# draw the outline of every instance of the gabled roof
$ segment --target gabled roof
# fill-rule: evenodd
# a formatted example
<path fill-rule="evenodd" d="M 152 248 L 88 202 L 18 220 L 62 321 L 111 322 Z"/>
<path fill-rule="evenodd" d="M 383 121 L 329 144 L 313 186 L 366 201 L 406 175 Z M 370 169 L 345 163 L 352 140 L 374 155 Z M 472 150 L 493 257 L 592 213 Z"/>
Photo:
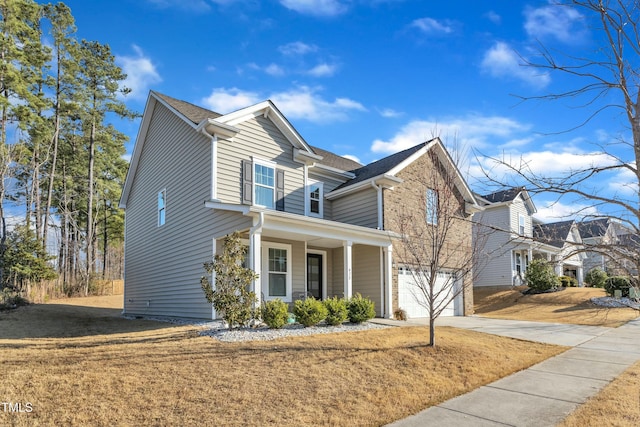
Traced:
<path fill-rule="evenodd" d="M 582 238 L 602 237 L 606 234 L 610 224 L 610 218 L 600 218 L 592 220 L 578 223 L 578 227 Z"/>
<path fill-rule="evenodd" d="M 317 154 L 323 157 L 322 161 L 320 163 L 327 166 L 345 171 L 353 171 L 362 167 L 363 165 L 357 162 L 347 158 L 335 154 L 321 148 L 315 146 L 311 146 L 311 149 Z"/>
<path fill-rule="evenodd" d="M 354 191 L 369 187 L 371 183 L 391 187 L 403 181 L 395 175 L 433 149 L 440 161 L 447 171 L 453 175 L 453 181 L 467 203 L 470 211 L 476 211 L 481 209 L 477 203 L 473 194 L 457 167 L 439 138 L 435 138 L 429 141 L 424 142 L 354 170 L 355 177 L 341 185 L 325 196 L 330 199 L 336 198 Z"/>
<path fill-rule="evenodd" d="M 533 235 L 534 239 L 547 244 L 560 248 L 562 248 L 567 241 L 572 228 L 575 222 L 574 220 L 568 220 L 559 222 L 542 224 L 538 224 L 533 227 Z"/>
<path fill-rule="evenodd" d="M 154 95 L 163 100 L 167 104 L 172 107 L 195 125 L 199 124 L 204 120 L 211 118 L 215 119 L 223 115 L 195 105 L 188 102 L 176 99 L 158 92 L 152 91 Z"/>
<path fill-rule="evenodd" d="M 419 150 L 427 145 L 429 143 L 425 142 L 413 147 L 399 152 L 354 170 L 355 178 L 339 186 L 335 189 L 341 189 L 378 176 L 383 175 L 389 172 Z"/>
<path fill-rule="evenodd" d="M 527 190 L 523 187 L 515 187 L 484 195 L 477 196 L 483 206 L 488 207 L 493 205 L 495 206 L 512 203 L 515 200 L 521 195 L 525 203 L 529 208 L 531 214 L 535 213 L 537 210 Z"/>

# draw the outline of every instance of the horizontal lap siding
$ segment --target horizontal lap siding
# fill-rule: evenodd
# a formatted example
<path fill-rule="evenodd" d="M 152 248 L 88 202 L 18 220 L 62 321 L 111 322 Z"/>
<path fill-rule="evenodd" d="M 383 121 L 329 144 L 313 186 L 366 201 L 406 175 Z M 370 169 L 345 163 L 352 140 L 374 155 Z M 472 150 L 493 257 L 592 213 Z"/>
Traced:
<path fill-rule="evenodd" d="M 511 214 L 508 206 L 503 206 L 486 210 L 474 215 L 474 236 L 479 236 L 481 244 L 478 250 L 482 252 L 474 266 L 475 270 L 474 286 L 511 286 L 513 282 L 511 262 L 511 252 L 513 245 L 510 241 L 511 237 L 508 231 L 511 226 Z M 484 227 L 479 224 L 486 224 L 492 227 Z"/>
<path fill-rule="evenodd" d="M 285 170 L 285 211 L 298 214 L 304 214 L 304 190 L 303 165 L 293 161 L 293 146 L 269 119 L 261 116 L 236 125 L 241 131 L 232 140 L 219 140 L 217 181 L 218 185 L 217 196 L 222 202 L 236 204 L 241 203 L 241 168 L 242 160 L 251 160 L 252 156 L 277 163 L 278 168 Z"/>
<path fill-rule="evenodd" d="M 157 103 L 150 125 L 126 208 L 125 283 L 125 312 L 130 314 L 177 316 L 204 318 L 211 317 L 211 309 L 204 297 L 199 281 L 204 272 L 203 263 L 212 257 L 212 226 L 214 222 L 214 213 L 203 204 L 210 196 L 210 140 L 199 134 L 161 105 Z M 157 227 L 157 193 L 166 187 L 166 222 L 162 227 Z"/>
<path fill-rule="evenodd" d="M 353 269 L 352 276 L 352 289 L 354 294 L 359 293 L 364 297 L 371 299 L 375 303 L 376 316 L 382 316 L 381 286 L 380 261 L 380 248 L 361 245 L 354 245 L 352 256 Z"/>
<path fill-rule="evenodd" d="M 338 199 L 333 200 L 332 213 L 334 222 L 336 221 L 373 228 L 377 228 L 378 224 L 378 200 L 377 191 L 372 188 L 366 190 L 360 191 Z"/>
<path fill-rule="evenodd" d="M 323 191 L 325 195 L 332 191 L 340 185 L 344 183 L 345 181 L 327 177 L 328 176 L 315 174 L 310 171 L 309 174 L 309 179 L 316 181 L 323 182 Z M 329 200 L 325 199 L 323 206 L 323 218 L 329 220 L 333 219 L 333 202 Z"/>

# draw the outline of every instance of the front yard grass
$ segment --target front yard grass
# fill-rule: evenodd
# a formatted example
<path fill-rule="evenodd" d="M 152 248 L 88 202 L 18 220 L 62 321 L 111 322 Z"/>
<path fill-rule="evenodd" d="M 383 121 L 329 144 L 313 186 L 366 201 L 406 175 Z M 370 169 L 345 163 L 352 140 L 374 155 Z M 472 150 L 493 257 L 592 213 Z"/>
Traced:
<path fill-rule="evenodd" d="M 0 425 L 291 425 L 382 425 L 407 416 L 525 368 L 565 350 L 561 347 L 535 343 L 444 327 L 437 328 L 437 348 L 427 348 L 427 327 L 396 328 L 303 337 L 291 337 L 269 342 L 222 343 L 211 338 L 198 336 L 196 328 L 142 320 L 127 320 L 119 317 L 120 310 L 106 307 L 81 307 L 65 301 L 44 305 L 34 305 L 0 313 L 0 363 L 3 369 L 0 396 L 4 402 L 30 404 L 33 411 L 20 413 L 0 412 Z"/>
<path fill-rule="evenodd" d="M 558 292 L 529 295 L 524 295 L 521 291 L 527 287 L 522 287 L 506 290 L 474 288 L 474 308 L 477 315 L 494 318 L 559 323 L 567 323 L 594 326 L 617 327 L 639 316 L 639 311 L 631 308 L 609 308 L 596 305 L 589 300 L 594 297 L 603 297 L 607 295 L 603 289 L 595 288 L 567 288 Z"/>

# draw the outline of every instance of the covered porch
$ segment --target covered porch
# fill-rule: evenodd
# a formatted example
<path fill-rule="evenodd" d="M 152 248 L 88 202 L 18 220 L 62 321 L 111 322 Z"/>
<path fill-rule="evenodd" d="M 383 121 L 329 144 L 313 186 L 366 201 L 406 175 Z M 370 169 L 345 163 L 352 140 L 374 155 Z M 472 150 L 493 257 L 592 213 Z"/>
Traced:
<path fill-rule="evenodd" d="M 349 298 L 358 293 L 374 301 L 377 317 L 392 318 L 392 262 L 393 256 L 390 233 L 379 230 L 276 211 L 251 209 L 244 214 L 252 218 L 252 226 L 243 233 L 248 243 L 247 264 L 260 276 L 253 282 L 252 287 L 258 298 L 258 303 L 278 298 L 287 303 L 313 296 L 322 300 L 336 296 Z"/>

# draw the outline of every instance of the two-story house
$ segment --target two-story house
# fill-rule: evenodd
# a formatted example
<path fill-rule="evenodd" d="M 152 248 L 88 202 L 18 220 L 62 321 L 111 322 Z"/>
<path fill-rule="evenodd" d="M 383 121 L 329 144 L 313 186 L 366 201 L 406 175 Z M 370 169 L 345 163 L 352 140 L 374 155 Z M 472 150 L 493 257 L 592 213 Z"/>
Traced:
<path fill-rule="evenodd" d="M 203 264 L 222 249 L 222 238 L 232 232 L 241 231 L 248 248 L 247 264 L 260 276 L 251 286 L 261 300 L 280 299 L 287 302 L 310 296 L 322 299 L 333 296 L 350 297 L 357 292 L 374 300 L 377 316 L 390 317 L 398 306 L 399 268 L 393 256 L 399 238 L 389 224 L 396 203 L 415 204 L 415 192 L 427 192 L 427 183 L 416 184 L 411 178 L 419 171 L 434 167 L 433 152 L 442 172 L 456 174 L 456 190 L 460 195 L 461 213 L 476 205 L 473 195 L 455 167 L 439 139 L 434 139 L 365 166 L 308 144 L 271 101 L 267 101 L 224 115 L 151 91 L 142 118 L 120 204 L 125 210 L 125 275 L 124 312 L 128 314 L 215 318 L 215 314 L 203 295 L 198 279 L 204 274 Z M 472 293 L 469 289 L 455 301 L 461 314 L 472 311 Z M 470 226 L 461 233 L 472 233 Z"/>
<path fill-rule="evenodd" d="M 546 259 L 554 264 L 555 272 L 559 275 L 570 275 L 582 283 L 583 270 L 582 263 L 584 256 L 577 247 L 581 244 L 580 234 L 574 221 L 548 224 L 541 224 L 535 221 L 533 216 L 536 212 L 536 208 L 528 192 L 524 188 L 516 187 L 489 194 L 475 197 L 484 210 L 474 215 L 474 239 L 483 239 L 483 256 L 479 257 L 475 269 L 474 287 L 494 286 L 499 287 L 524 285 L 524 275 L 531 260 L 538 258 Z"/>

